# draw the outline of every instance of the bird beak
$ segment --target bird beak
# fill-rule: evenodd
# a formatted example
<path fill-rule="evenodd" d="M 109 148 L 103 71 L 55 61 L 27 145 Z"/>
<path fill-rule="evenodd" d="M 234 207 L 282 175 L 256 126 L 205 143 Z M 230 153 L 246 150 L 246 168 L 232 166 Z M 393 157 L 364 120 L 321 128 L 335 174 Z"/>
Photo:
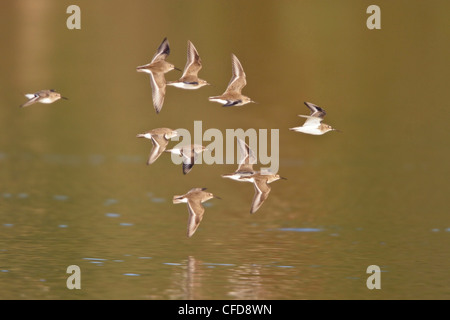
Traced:
<path fill-rule="evenodd" d="M 258 104 L 258 102 L 252 100 L 249 102 L 253 103 Z"/>
<path fill-rule="evenodd" d="M 142 134 L 137 134 L 136 138 L 137 137 L 138 138 L 142 138 L 145 136 Z"/>
<path fill-rule="evenodd" d="M 344 132 L 338 129 L 334 129 L 333 127 L 333 131 L 336 131 L 342 133 Z"/>
<path fill-rule="evenodd" d="M 280 176 L 280 179 L 287 180 L 289 180 L 287 178 L 283 177 Z"/>
<path fill-rule="evenodd" d="M 176 67 L 174 67 L 174 69 L 182 72 L 182 70 Z"/>
<path fill-rule="evenodd" d="M 65 97 L 61 96 L 62 99 L 69 100 L 67 97 Z"/>
<path fill-rule="evenodd" d="M 219 197 L 217 197 L 219 196 L 214 196 L 214 198 L 219 199 L 223 199 Z"/>

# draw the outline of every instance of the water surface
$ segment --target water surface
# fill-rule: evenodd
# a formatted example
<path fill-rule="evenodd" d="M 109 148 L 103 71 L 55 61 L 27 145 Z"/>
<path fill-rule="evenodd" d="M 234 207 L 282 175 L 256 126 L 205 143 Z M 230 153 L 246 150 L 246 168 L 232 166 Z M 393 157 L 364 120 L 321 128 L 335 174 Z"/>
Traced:
<path fill-rule="evenodd" d="M 82 13 L 82 30 L 67 30 L 66 25 L 68 1 L 2 1 L 0 27 L 2 43 L 0 113 L 0 249 L 0 299 L 449 299 L 450 229 L 448 190 L 449 162 L 448 107 L 449 51 L 448 2 L 427 3 L 406 1 L 379 2 L 382 12 L 382 30 L 366 29 L 366 4 L 353 1 L 298 1 L 219 2 L 135 1 L 124 6 L 121 1 L 77 1 Z M 255 215 L 249 213 L 254 191 L 251 185 L 220 178 L 221 174 L 235 171 L 235 165 L 196 165 L 187 176 L 164 155 L 150 166 L 145 165 L 152 143 L 136 138 L 136 134 L 159 126 L 192 130 L 195 120 L 203 120 L 203 128 L 280 129 L 280 174 L 289 179 L 273 182 L 269 198 Z M 169 60 L 181 68 L 185 65 L 186 40 L 193 41 L 203 60 L 202 78 L 214 84 L 194 92 L 169 87 L 162 113 L 155 115 L 148 76 L 135 72 L 136 66 L 148 63 L 165 35 L 169 38 L 172 50 Z M 248 83 L 243 92 L 259 103 L 239 108 L 223 108 L 207 101 L 207 97 L 223 92 L 231 76 L 230 53 L 236 54 L 245 68 Z M 172 196 L 202 186 L 222 198 L 209 201 L 203 221 L 193 238 L 186 238 L 187 209 L 185 204 L 172 205 Z M 302 101 L 310 101 L 327 109 L 326 122 L 344 132 L 315 137 L 288 131 L 302 121 L 297 115 L 308 113 Z M 26 93 L 48 88 L 61 92 L 71 100 L 19 109 Z M 381 268 L 381 290 L 370 290 L 366 287 L 367 267 L 374 264 Z M 67 266 L 78 265 L 82 273 L 81 290 L 67 290 Z M 172 71 L 165 78 L 175 80 L 180 74 Z"/>

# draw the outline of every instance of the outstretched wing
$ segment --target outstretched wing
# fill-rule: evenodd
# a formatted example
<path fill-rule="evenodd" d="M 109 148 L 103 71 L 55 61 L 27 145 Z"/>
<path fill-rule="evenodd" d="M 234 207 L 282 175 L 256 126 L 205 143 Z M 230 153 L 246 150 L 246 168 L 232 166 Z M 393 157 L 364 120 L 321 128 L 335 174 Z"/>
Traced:
<path fill-rule="evenodd" d="M 163 137 L 161 137 L 156 135 L 151 137 L 151 139 L 153 146 L 148 160 L 147 163 L 149 165 L 155 162 L 164 151 L 168 143 L 168 141 Z"/>
<path fill-rule="evenodd" d="M 194 234 L 203 218 L 203 215 L 205 210 L 203 206 L 201 204 L 200 200 L 196 201 L 188 200 L 187 204 L 188 208 L 189 214 L 187 229 L 187 236 L 190 237 Z"/>
<path fill-rule="evenodd" d="M 315 127 L 319 126 L 323 119 L 321 118 L 311 116 L 299 115 L 299 117 L 307 118 L 304 124 L 302 125 L 305 127 L 309 126 L 314 127 Z"/>
<path fill-rule="evenodd" d="M 158 48 L 157 51 L 153 57 L 151 63 L 153 63 L 161 60 L 165 60 L 168 55 L 170 54 L 170 50 L 169 43 L 166 36 L 166 38 L 164 38 L 162 42 Z"/>
<path fill-rule="evenodd" d="M 241 91 L 245 86 L 247 84 L 246 79 L 246 75 L 240 62 L 237 57 L 233 54 L 232 55 L 232 77 L 230 81 L 226 90 L 226 92 L 234 92 L 241 93 Z"/>
<path fill-rule="evenodd" d="M 314 104 L 308 102 L 304 102 L 304 103 L 310 110 L 311 111 L 310 116 L 315 117 L 321 118 L 322 119 L 325 117 L 326 113 L 324 109 Z"/>
<path fill-rule="evenodd" d="M 152 91 L 152 95 L 153 103 L 156 113 L 158 113 L 161 111 L 164 101 L 166 89 L 166 81 L 163 73 L 150 72 L 150 76 Z"/>
<path fill-rule="evenodd" d="M 27 94 L 25 95 L 29 100 L 20 106 L 21 107 L 26 107 L 33 104 L 37 102 L 39 98 L 39 95 L 37 94 Z"/>
<path fill-rule="evenodd" d="M 188 40 L 187 56 L 187 60 L 182 77 L 183 78 L 188 78 L 194 76 L 195 78 L 202 67 L 202 65 L 200 57 L 196 49 L 190 40 L 189 42 Z"/>
<path fill-rule="evenodd" d="M 238 168 L 235 172 L 254 172 L 253 168 L 253 164 L 257 163 L 256 162 L 256 158 L 253 151 L 249 147 L 242 139 L 238 139 L 238 143 L 240 148 L 241 157 Z"/>
<path fill-rule="evenodd" d="M 256 179 L 255 177 L 254 186 L 255 192 L 251 208 L 250 213 L 254 213 L 262 206 L 263 202 L 267 199 L 271 189 L 266 180 L 264 179 Z"/>

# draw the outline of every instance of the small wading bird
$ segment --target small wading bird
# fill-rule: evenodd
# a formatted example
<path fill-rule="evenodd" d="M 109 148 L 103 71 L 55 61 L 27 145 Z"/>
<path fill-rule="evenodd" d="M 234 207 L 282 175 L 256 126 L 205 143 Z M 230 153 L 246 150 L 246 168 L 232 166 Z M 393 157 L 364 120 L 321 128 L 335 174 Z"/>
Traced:
<path fill-rule="evenodd" d="M 252 182 L 254 186 L 255 192 L 250 211 L 250 213 L 254 213 L 262 206 L 263 202 L 267 199 L 270 192 L 271 188 L 269 184 L 280 179 L 288 180 L 287 179 L 277 174 L 274 174 L 257 172 L 252 175 L 245 175 L 240 177 L 241 180 L 247 182 Z"/>
<path fill-rule="evenodd" d="M 35 103 L 39 103 L 48 104 L 52 103 L 60 99 L 63 99 L 68 100 L 68 98 L 61 96 L 61 94 L 52 89 L 48 90 L 41 90 L 35 93 L 31 94 L 25 94 L 25 95 L 29 100 L 25 103 L 20 106 L 21 107 L 26 107 L 31 105 Z"/>
<path fill-rule="evenodd" d="M 166 84 L 172 86 L 179 88 L 192 90 L 197 89 L 209 84 L 208 82 L 202 79 L 198 78 L 198 73 L 202 67 L 202 62 L 200 57 L 197 51 L 192 42 L 188 40 L 187 55 L 187 61 L 182 76 L 179 80 L 175 81 L 171 81 Z"/>
<path fill-rule="evenodd" d="M 237 170 L 231 174 L 224 174 L 222 177 L 244 182 L 251 182 L 254 186 L 255 192 L 250 211 L 250 213 L 255 213 L 262 205 L 267 198 L 271 190 L 269 184 L 280 179 L 287 179 L 277 174 L 273 174 L 268 172 L 254 171 L 252 164 L 256 162 L 256 159 L 253 152 L 245 142 L 240 139 L 238 139 L 242 155 L 240 163 Z"/>
<path fill-rule="evenodd" d="M 170 152 L 170 153 L 178 155 L 182 157 L 183 165 L 182 164 L 183 174 L 185 174 L 189 173 L 194 165 L 197 158 L 200 153 L 206 150 L 206 148 L 205 147 L 201 145 L 197 145 L 193 144 L 167 150 L 164 151 L 166 152 Z"/>
<path fill-rule="evenodd" d="M 194 188 L 184 195 L 175 195 L 173 198 L 173 204 L 183 203 L 187 203 L 189 215 L 187 229 L 187 236 L 190 237 L 194 234 L 203 218 L 204 213 L 205 209 L 202 205 L 202 203 L 213 198 L 222 199 L 209 192 L 205 192 L 206 188 Z"/>
<path fill-rule="evenodd" d="M 303 125 L 298 127 L 290 128 L 290 130 L 307 134 L 316 135 L 322 135 L 329 131 L 336 131 L 340 132 L 340 130 L 333 128 L 329 125 L 322 122 L 326 114 L 325 110 L 313 104 L 308 102 L 304 102 L 306 106 L 310 109 L 311 112 L 309 116 L 305 115 L 299 115 L 299 117 L 307 118 Z"/>
<path fill-rule="evenodd" d="M 252 175 L 257 172 L 253 169 L 253 164 L 256 163 L 256 158 L 253 152 L 246 143 L 242 139 L 237 139 L 240 148 L 241 156 L 237 170 L 233 173 L 229 174 L 223 174 L 222 177 L 231 179 L 237 181 L 243 181 L 240 177 Z"/>
<path fill-rule="evenodd" d="M 246 75 L 240 62 L 236 56 L 232 53 L 232 77 L 228 85 L 226 91 L 222 95 L 209 97 L 209 101 L 221 103 L 224 107 L 235 106 L 241 106 L 250 103 L 256 103 L 248 97 L 241 94 L 242 89 L 244 88 L 247 83 L 246 80 Z"/>
<path fill-rule="evenodd" d="M 145 133 L 139 134 L 136 136 L 139 138 L 145 138 L 151 140 L 153 145 L 150 155 L 147 162 L 147 165 L 154 163 L 165 150 L 168 144 L 170 139 L 177 136 L 177 132 L 169 128 L 157 128 L 149 131 Z"/>
<path fill-rule="evenodd" d="M 166 82 L 164 74 L 174 69 L 181 71 L 172 64 L 166 61 L 167 56 L 170 54 L 170 49 L 168 39 L 164 38 L 153 58 L 150 63 L 136 68 L 137 72 L 141 72 L 148 73 L 150 76 L 152 91 L 152 97 L 154 106 L 156 113 L 160 112 L 163 105 L 166 91 Z"/>

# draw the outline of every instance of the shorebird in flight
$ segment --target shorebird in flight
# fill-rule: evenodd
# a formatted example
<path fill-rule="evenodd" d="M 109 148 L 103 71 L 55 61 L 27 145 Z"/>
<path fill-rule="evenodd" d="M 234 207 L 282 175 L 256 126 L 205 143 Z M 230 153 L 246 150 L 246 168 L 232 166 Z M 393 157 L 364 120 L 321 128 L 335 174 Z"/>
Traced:
<path fill-rule="evenodd" d="M 166 82 L 164 74 L 174 69 L 181 71 L 172 64 L 166 61 L 167 56 L 170 54 L 170 49 L 168 40 L 165 37 L 164 39 L 158 48 L 155 54 L 150 63 L 136 68 L 137 72 L 141 72 L 148 73 L 150 76 L 152 91 L 152 97 L 154 106 L 156 113 L 160 112 L 163 105 L 166 91 Z"/>
<path fill-rule="evenodd" d="M 170 139 L 177 136 L 177 132 L 169 128 L 156 128 L 144 133 L 137 135 L 138 138 L 145 138 L 151 140 L 153 145 L 150 155 L 147 162 L 147 165 L 154 163 L 165 150 L 168 144 Z"/>
<path fill-rule="evenodd" d="M 31 105 L 35 103 L 39 103 L 48 104 L 52 103 L 60 99 L 63 99 L 68 100 L 68 98 L 61 96 L 61 94 L 52 89 L 48 90 L 41 90 L 35 93 L 31 94 L 25 94 L 25 95 L 29 100 L 25 103 L 20 106 L 21 107 L 26 107 Z"/>
<path fill-rule="evenodd" d="M 231 179 L 237 181 L 253 183 L 255 191 L 251 206 L 250 213 L 255 213 L 262 205 L 267 198 L 271 190 L 269 184 L 280 179 L 287 179 L 277 174 L 274 174 L 269 172 L 255 171 L 253 168 L 253 164 L 257 162 L 253 152 L 243 140 L 238 139 L 242 156 L 238 168 L 234 173 L 221 175 L 222 177 Z"/>
<path fill-rule="evenodd" d="M 195 233 L 199 225 L 203 218 L 204 212 L 205 210 L 202 203 L 213 198 L 221 199 L 209 192 L 205 192 L 206 188 L 194 188 L 184 195 L 175 195 L 173 198 L 173 204 L 183 203 L 187 203 L 189 215 L 187 229 L 187 236 L 190 237 Z"/>
<path fill-rule="evenodd" d="M 269 184 L 280 179 L 286 180 L 286 178 L 279 176 L 281 175 L 266 173 L 257 172 L 252 175 L 246 176 L 241 176 L 240 179 L 246 182 L 252 182 L 254 186 L 255 192 L 250 211 L 250 213 L 254 213 L 261 207 L 264 202 L 268 197 L 271 190 Z"/>
<path fill-rule="evenodd" d="M 241 158 L 238 167 L 234 173 L 228 174 L 223 174 L 222 177 L 231 179 L 237 181 L 244 181 L 239 178 L 245 176 L 249 176 L 257 172 L 253 169 L 253 165 L 256 163 L 256 158 L 253 151 L 249 147 L 244 141 L 238 138 L 238 143 L 240 148 Z"/>
<path fill-rule="evenodd" d="M 185 174 L 189 173 L 194 165 L 197 158 L 200 153 L 206 150 L 205 146 L 193 144 L 191 145 L 187 145 L 180 147 L 167 150 L 164 151 L 166 152 L 170 152 L 170 153 L 178 155 L 182 157 L 183 165 L 182 164 L 183 174 Z"/>
<path fill-rule="evenodd" d="M 299 115 L 300 117 L 307 118 L 303 125 L 298 127 L 290 128 L 290 130 L 304 133 L 314 135 L 322 135 L 330 131 L 340 131 L 322 122 L 326 114 L 324 109 L 314 104 L 308 102 L 304 102 L 306 106 L 310 109 L 310 116 L 304 115 Z"/>
<path fill-rule="evenodd" d="M 209 101 L 221 103 L 224 107 L 235 106 L 241 106 L 250 103 L 255 103 L 252 99 L 248 97 L 241 94 L 242 89 L 244 88 L 247 83 L 246 80 L 246 75 L 240 62 L 236 56 L 232 53 L 232 77 L 228 85 L 226 91 L 222 95 L 209 97 Z"/>
<path fill-rule="evenodd" d="M 192 42 L 188 40 L 187 53 L 187 61 L 182 75 L 180 79 L 176 81 L 167 82 L 167 86 L 168 85 L 184 89 L 191 89 L 189 90 L 197 89 L 209 84 L 208 82 L 202 79 L 198 78 L 198 73 L 202 67 L 202 62 L 200 57 L 195 47 Z"/>

